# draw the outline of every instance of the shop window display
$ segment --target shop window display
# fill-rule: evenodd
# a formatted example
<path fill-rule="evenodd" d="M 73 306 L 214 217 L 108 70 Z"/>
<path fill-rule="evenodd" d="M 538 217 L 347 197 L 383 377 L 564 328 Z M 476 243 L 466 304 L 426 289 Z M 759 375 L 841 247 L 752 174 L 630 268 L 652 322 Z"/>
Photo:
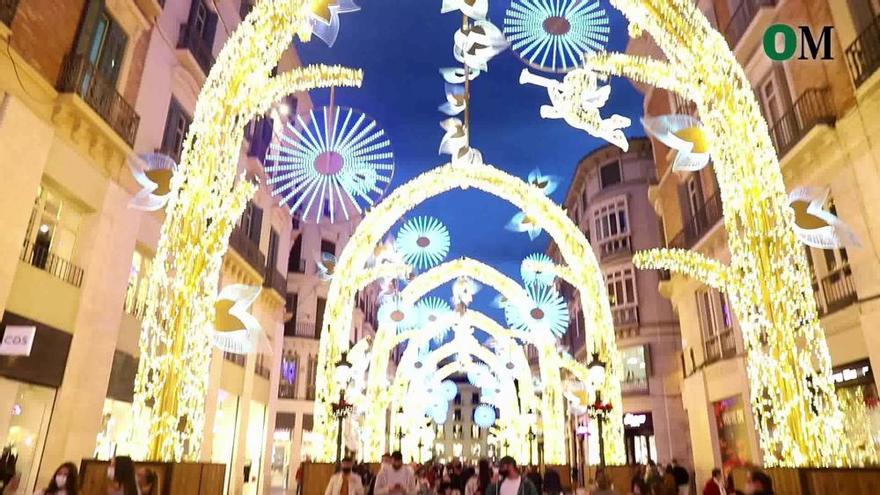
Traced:
<path fill-rule="evenodd" d="M 35 486 L 45 439 L 55 397 L 55 389 L 0 378 L 0 411 L 4 411 L 0 418 L 0 444 L 9 448 L 10 454 L 16 456 L 15 470 L 21 474 L 21 485 L 27 491 Z"/>

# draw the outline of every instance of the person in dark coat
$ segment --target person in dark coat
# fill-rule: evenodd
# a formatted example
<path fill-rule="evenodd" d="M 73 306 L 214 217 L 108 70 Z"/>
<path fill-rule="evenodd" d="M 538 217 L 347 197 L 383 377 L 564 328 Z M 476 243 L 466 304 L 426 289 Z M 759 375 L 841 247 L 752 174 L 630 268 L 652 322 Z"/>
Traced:
<path fill-rule="evenodd" d="M 561 479 L 559 473 L 554 469 L 550 468 L 546 470 L 544 477 L 543 490 L 549 495 L 558 495 L 562 492 Z"/>

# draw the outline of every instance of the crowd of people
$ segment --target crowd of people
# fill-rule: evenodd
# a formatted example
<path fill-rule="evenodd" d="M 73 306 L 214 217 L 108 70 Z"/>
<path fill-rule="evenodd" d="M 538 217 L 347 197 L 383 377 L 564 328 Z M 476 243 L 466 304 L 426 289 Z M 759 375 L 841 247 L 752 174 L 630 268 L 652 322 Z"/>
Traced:
<path fill-rule="evenodd" d="M 475 467 L 456 460 L 447 464 L 431 462 L 406 466 L 399 451 L 383 456 L 381 465 L 375 475 L 367 464 L 355 464 L 348 456 L 342 461 L 339 471 L 331 477 L 323 495 L 562 495 L 563 487 L 558 471 L 546 469 L 543 476 L 535 466 L 520 467 L 512 457 L 503 457 L 496 465 L 486 459 L 480 460 Z M 674 460 L 664 468 L 653 461 L 635 467 L 629 487 L 615 486 L 610 473 L 599 468 L 584 488 L 572 491 L 577 495 L 692 495 L 691 475 L 686 468 Z M 743 491 L 735 489 L 730 473 L 725 479 L 720 469 L 714 469 L 711 477 L 697 494 L 708 495 L 774 495 L 772 481 L 766 473 L 758 470 L 749 471 Z"/>
<path fill-rule="evenodd" d="M 378 472 L 374 475 L 366 464 L 355 465 L 350 458 L 343 459 L 339 471 L 330 478 L 324 495 L 543 495 L 559 495 L 563 492 L 559 474 L 550 468 L 542 475 L 535 467 L 521 468 L 511 456 L 503 457 L 495 465 L 486 459 L 480 460 L 475 466 L 464 464 L 457 460 L 447 464 L 432 462 L 411 466 L 404 464 L 400 451 L 383 456 Z"/>
<path fill-rule="evenodd" d="M 116 456 L 111 460 L 107 470 L 107 476 L 106 491 L 107 495 L 159 495 L 158 476 L 154 470 L 146 467 L 136 468 L 131 458 L 127 456 Z M 34 492 L 34 495 L 80 495 L 80 486 L 79 473 L 75 464 L 68 462 L 59 466 L 55 471 L 47 486 Z M 20 475 L 16 473 L 0 491 L 1 495 L 19 495 Z"/>

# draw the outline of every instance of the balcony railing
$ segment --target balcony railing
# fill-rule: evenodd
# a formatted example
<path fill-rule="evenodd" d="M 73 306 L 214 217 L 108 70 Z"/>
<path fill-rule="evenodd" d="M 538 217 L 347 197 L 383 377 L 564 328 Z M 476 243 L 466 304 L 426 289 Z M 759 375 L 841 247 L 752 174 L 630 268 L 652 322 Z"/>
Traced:
<path fill-rule="evenodd" d="M 626 394 L 647 393 L 649 390 L 649 385 L 647 376 L 637 376 L 630 374 L 625 374 L 624 378 L 621 382 L 621 391 Z"/>
<path fill-rule="evenodd" d="M 266 267 L 266 275 L 263 282 L 264 287 L 273 289 L 278 294 L 282 297 L 285 297 L 287 292 L 287 283 L 286 276 L 273 267 Z"/>
<path fill-rule="evenodd" d="M 817 298 L 821 314 L 826 314 L 835 312 L 849 306 L 858 300 L 858 298 L 852 276 L 851 268 L 847 262 L 822 277 L 821 284 L 821 297 L 817 293 Z"/>
<path fill-rule="evenodd" d="M 234 249 L 244 258 L 246 262 L 258 272 L 261 276 L 265 275 L 266 262 L 265 257 L 259 248 L 258 244 L 254 242 L 240 226 L 236 226 L 231 234 L 229 244 Z"/>
<path fill-rule="evenodd" d="M 818 125 L 833 125 L 836 119 L 831 100 L 829 88 L 810 88 L 805 91 L 786 112 L 783 116 L 773 123 L 770 128 L 770 133 L 779 157 L 783 156 L 795 146 L 811 129 Z"/>
<path fill-rule="evenodd" d="M 639 319 L 638 306 L 634 304 L 612 308 L 612 317 L 615 328 L 623 328 L 635 326 L 639 325 Z"/>
<path fill-rule="evenodd" d="M 726 358 L 736 355 L 736 346 L 734 338 L 734 333 L 732 329 L 726 329 L 713 336 L 708 338 L 704 342 L 706 364 L 713 363 Z"/>
<path fill-rule="evenodd" d="M 215 61 L 212 52 L 212 48 L 202 37 L 195 33 L 187 22 L 181 25 L 177 48 L 188 50 L 201 68 L 205 75 L 209 73 Z"/>
<path fill-rule="evenodd" d="M 857 88 L 867 80 L 880 66 L 880 16 L 877 16 L 857 37 L 854 41 L 845 51 L 845 58 L 854 84 Z"/>
<path fill-rule="evenodd" d="M 255 374 L 264 378 L 269 379 L 271 374 L 271 370 L 263 364 L 257 363 L 254 370 Z"/>
<path fill-rule="evenodd" d="M 223 355 L 224 359 L 233 363 L 239 366 L 245 366 L 246 359 L 245 355 L 227 352 L 224 352 Z"/>
<path fill-rule="evenodd" d="M 629 235 L 624 235 L 602 240 L 599 245 L 600 261 L 616 255 L 632 255 L 631 238 Z"/>
<path fill-rule="evenodd" d="M 670 248 L 690 249 L 713 227 L 723 218 L 723 207 L 720 194 L 716 193 L 704 203 L 704 204 L 690 219 L 686 219 L 684 228 L 669 241 L 668 246 Z"/>
<path fill-rule="evenodd" d="M 316 329 L 316 323 L 314 322 L 297 321 L 295 324 L 294 336 L 298 337 L 311 338 L 317 338 Z M 288 321 L 288 325 L 292 324 Z"/>
<path fill-rule="evenodd" d="M 742 0 L 739 6 L 733 13 L 726 27 L 724 28 L 723 33 L 730 47 L 735 48 L 754 20 L 761 8 L 773 7 L 777 4 L 777 0 Z"/>
<path fill-rule="evenodd" d="M 115 84 L 109 80 L 82 55 L 68 54 L 64 59 L 58 83 L 58 90 L 63 93 L 73 93 L 80 96 L 129 146 L 133 145 L 139 124 L 140 118 L 133 108 L 116 90 Z"/>
<path fill-rule="evenodd" d="M 8 26 L 11 26 L 20 0 L 0 0 L 0 21 Z"/>
<path fill-rule="evenodd" d="M 60 279 L 76 287 L 80 287 L 83 279 L 83 269 L 50 252 L 48 247 L 34 244 L 26 239 L 20 257 L 21 261 L 43 270 Z"/>
<path fill-rule="evenodd" d="M 290 383 L 282 379 L 279 384 L 278 394 L 278 398 L 283 399 L 297 399 L 296 387 L 296 383 Z"/>

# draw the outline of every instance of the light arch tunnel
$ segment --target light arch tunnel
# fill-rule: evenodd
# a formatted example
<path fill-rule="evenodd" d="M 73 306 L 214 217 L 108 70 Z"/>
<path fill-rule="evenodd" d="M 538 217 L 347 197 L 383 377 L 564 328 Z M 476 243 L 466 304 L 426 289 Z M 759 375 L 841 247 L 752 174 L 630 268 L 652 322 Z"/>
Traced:
<path fill-rule="evenodd" d="M 375 248 L 398 219 L 425 200 L 457 188 L 475 188 L 509 202 L 537 221 L 555 242 L 564 261 L 564 278 L 581 293 L 585 321 L 593 331 L 586 334 L 586 349 L 588 353 L 596 352 L 607 365 L 606 377 L 600 387 L 603 398 L 612 404 L 613 410 L 605 427 L 607 460 L 611 463 L 624 463 L 621 391 L 619 377 L 621 367 L 603 275 L 587 240 L 563 209 L 540 191 L 518 178 L 490 165 L 480 164 L 457 165 L 447 164 L 428 171 L 396 189 L 363 218 L 339 257 L 329 290 L 319 351 L 319 371 L 316 382 L 315 432 L 324 439 L 320 451 L 315 453 L 318 460 L 331 461 L 335 455 L 335 430 L 331 404 L 339 395 L 339 385 L 333 380 L 335 363 L 348 348 L 352 314 L 356 293 L 373 279 L 364 275 Z M 559 356 L 555 347 L 539 348 L 541 363 L 547 363 L 547 375 L 559 374 Z M 547 388 L 543 400 L 561 401 L 560 390 Z M 570 367 L 577 377 L 580 371 L 587 372 L 577 363 L 571 363 Z M 373 348 L 383 337 L 381 328 Z"/>

